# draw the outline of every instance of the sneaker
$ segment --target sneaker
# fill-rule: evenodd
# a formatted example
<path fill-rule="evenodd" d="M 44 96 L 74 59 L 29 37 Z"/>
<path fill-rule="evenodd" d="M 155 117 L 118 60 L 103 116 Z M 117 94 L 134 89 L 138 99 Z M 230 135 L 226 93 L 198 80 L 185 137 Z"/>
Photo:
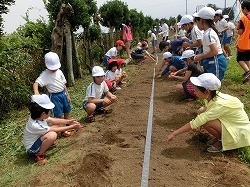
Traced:
<path fill-rule="evenodd" d="M 250 77 L 250 71 L 248 71 L 248 73 L 247 71 L 243 81 L 243 84 L 249 81 Z"/>
<path fill-rule="evenodd" d="M 217 139 L 212 138 L 212 139 L 209 140 L 206 144 L 206 145 L 211 146 L 219 140 Z"/>
<path fill-rule="evenodd" d="M 219 140 L 216 142 L 211 146 L 207 148 L 207 151 L 211 153 L 215 153 L 222 152 L 222 144 L 220 140 Z"/>
<path fill-rule="evenodd" d="M 37 162 L 41 163 L 45 163 L 47 160 L 44 156 L 46 155 L 39 153 L 38 153 L 36 154 L 35 155 Z"/>
<path fill-rule="evenodd" d="M 121 87 L 118 86 L 114 89 L 116 89 L 116 91 L 121 90 Z"/>
<path fill-rule="evenodd" d="M 88 123 L 91 123 L 95 121 L 94 115 L 93 114 L 89 116 L 84 120 L 84 121 Z"/>
<path fill-rule="evenodd" d="M 228 56 L 228 57 L 225 58 L 228 60 L 232 59 Z"/>

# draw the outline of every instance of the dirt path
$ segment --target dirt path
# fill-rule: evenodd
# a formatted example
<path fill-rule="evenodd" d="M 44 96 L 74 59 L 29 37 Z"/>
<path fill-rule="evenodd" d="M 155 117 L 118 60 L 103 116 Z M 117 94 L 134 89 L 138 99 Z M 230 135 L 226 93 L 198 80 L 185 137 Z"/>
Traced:
<path fill-rule="evenodd" d="M 128 86 L 123 88 L 117 95 L 119 99 L 118 103 L 113 106 L 113 113 L 105 116 L 97 116 L 96 122 L 88 125 L 82 133 L 78 133 L 71 141 L 71 149 L 62 155 L 59 165 L 53 167 L 43 175 L 34 179 L 31 185 L 42 186 L 93 186 L 136 187 L 141 185 L 141 177 L 145 145 L 149 106 L 152 83 L 153 68 L 153 64 L 147 61 L 142 65 L 129 65 L 136 66 L 137 71 L 131 74 Z M 167 186 L 171 187 L 182 186 L 249 186 L 250 182 L 250 170 L 248 166 L 239 162 L 235 151 L 221 154 L 210 154 L 206 152 L 206 147 L 204 143 L 200 142 L 201 139 L 192 132 L 180 135 L 169 144 L 165 143 L 165 138 L 168 133 L 184 124 L 193 118 L 196 110 L 199 106 L 199 102 L 181 102 L 178 93 L 174 90 L 175 81 L 171 81 L 167 79 L 157 79 L 155 83 L 154 114 L 150 166 L 149 186 L 155 187 Z M 70 161 L 64 159 L 71 157 Z"/>

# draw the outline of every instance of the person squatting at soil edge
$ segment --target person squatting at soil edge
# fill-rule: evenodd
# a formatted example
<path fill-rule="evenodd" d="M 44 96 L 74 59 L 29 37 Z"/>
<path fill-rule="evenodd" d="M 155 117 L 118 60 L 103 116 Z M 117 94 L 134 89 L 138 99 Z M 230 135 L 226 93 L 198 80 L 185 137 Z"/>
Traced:
<path fill-rule="evenodd" d="M 183 30 L 184 29 L 187 33 L 187 37 L 182 37 L 183 40 L 187 38 L 192 41 L 190 42 L 188 42 L 184 41 L 182 45 L 183 47 L 187 49 L 191 49 L 195 51 L 196 54 L 198 54 L 202 53 L 202 40 L 203 36 L 202 32 L 198 29 L 198 27 L 194 25 L 194 23 L 193 16 L 189 15 L 184 15 L 181 19 L 179 23 L 179 24 Z"/>
<path fill-rule="evenodd" d="M 244 77 L 243 83 L 245 83 L 249 81 L 250 77 L 250 1 L 243 1 L 241 5 L 242 13 L 244 14 L 240 19 L 238 23 L 237 28 L 239 36 L 237 44 L 237 61 L 242 68 L 245 72 L 243 75 Z"/>
<path fill-rule="evenodd" d="M 105 75 L 105 81 L 108 86 L 109 90 L 113 93 L 114 91 L 122 89 L 121 88 L 121 82 L 122 78 L 119 70 L 118 69 L 118 59 L 109 59 L 108 62 L 108 69 Z M 122 58 L 121 60 L 123 60 Z"/>
<path fill-rule="evenodd" d="M 54 118 L 50 117 L 50 110 L 54 108 L 55 106 L 50 100 L 48 96 L 44 94 L 40 95 L 32 95 L 32 101 L 29 106 L 30 116 L 24 130 L 23 137 L 24 144 L 27 153 L 31 156 L 35 156 L 38 162 L 43 163 L 48 160 L 44 157 L 45 153 L 55 142 L 57 138 L 57 132 L 64 132 L 71 129 L 76 130 L 80 130 L 82 126 L 81 127 L 80 123 L 73 119 L 66 119 Z M 70 124 L 67 126 L 60 126 L 60 124 Z M 47 126 L 49 122 L 52 126 Z"/>
<path fill-rule="evenodd" d="M 151 39 L 152 47 L 153 51 L 152 54 L 156 54 L 157 50 L 157 38 L 155 34 L 156 33 L 153 33 L 150 29 L 148 32 L 148 35 Z"/>
<path fill-rule="evenodd" d="M 156 57 L 153 55 L 152 55 L 147 51 L 148 47 L 148 42 L 146 40 L 142 40 L 144 41 L 139 42 L 136 47 L 131 54 L 132 59 L 135 60 L 136 63 L 139 63 L 143 61 L 148 57 L 149 58 L 155 62 L 156 62 Z M 145 52 L 146 57 L 144 55 Z"/>
<path fill-rule="evenodd" d="M 111 112 L 112 111 L 103 109 L 117 101 L 117 97 L 110 92 L 107 85 L 105 81 L 105 73 L 102 67 L 98 66 L 94 66 L 92 70 L 92 72 L 93 82 L 87 87 L 86 94 L 85 98 L 83 102 L 83 108 L 87 113 L 87 117 L 85 121 L 89 123 L 96 121 L 94 115 L 97 114 L 107 114 Z"/>
<path fill-rule="evenodd" d="M 128 20 L 126 24 L 122 24 L 123 28 L 122 29 L 122 38 L 125 44 L 125 46 L 127 54 L 127 58 L 131 58 L 130 51 L 131 42 L 133 41 L 133 38 L 130 26 L 131 26 L 131 20 Z"/>
<path fill-rule="evenodd" d="M 125 45 L 123 41 L 121 40 L 117 40 L 116 42 L 116 46 L 111 48 L 112 49 L 109 49 L 107 53 L 105 55 L 103 60 L 103 64 L 107 69 L 108 67 L 108 60 L 111 58 L 117 58 L 117 54 L 119 50 L 120 51 L 124 49 Z"/>
<path fill-rule="evenodd" d="M 189 100 L 193 100 L 196 99 L 196 96 L 194 92 L 194 85 L 191 83 L 190 78 L 191 77 L 198 77 L 201 73 L 201 71 L 199 70 L 194 62 L 194 57 L 195 55 L 193 50 L 187 50 L 182 53 L 181 59 L 186 62 L 187 66 L 186 68 L 178 70 L 178 71 L 171 73 L 170 72 L 169 78 L 176 79 L 183 81 L 183 83 L 181 84 L 177 84 L 176 87 L 180 92 L 181 93 L 185 95 L 185 99 L 189 101 Z M 186 75 L 182 76 L 184 72 L 185 74 Z"/>
<path fill-rule="evenodd" d="M 243 103 L 237 98 L 230 95 L 224 94 L 218 91 L 221 85 L 220 81 L 214 74 L 210 73 L 204 73 L 197 77 L 191 77 L 190 80 L 195 86 L 195 93 L 198 98 L 205 99 L 205 107 L 201 107 L 198 111 L 198 116 L 194 119 L 180 128 L 176 130 L 170 134 L 166 137 L 167 142 L 171 141 L 174 137 L 178 135 L 193 129 L 199 132 L 201 126 L 212 135 L 212 139 L 207 142 L 208 147 L 207 150 L 209 152 L 217 152 L 229 150 L 236 149 L 241 147 L 250 146 L 250 124 L 249 119 L 244 109 Z"/>
<path fill-rule="evenodd" d="M 186 63 L 182 60 L 180 56 L 171 56 L 173 55 L 169 52 L 165 52 L 164 54 L 163 52 L 163 57 L 161 67 L 160 66 L 159 72 L 157 76 L 159 78 L 167 74 L 168 73 L 175 72 L 186 67 Z M 163 67 L 164 69 L 162 72 Z"/>
<path fill-rule="evenodd" d="M 213 21 L 215 13 L 214 9 L 210 7 L 203 7 L 203 8 L 199 10 L 199 12 L 194 14 L 196 24 L 200 30 L 204 30 L 203 39 L 203 53 L 196 55 L 194 59 L 196 62 L 200 61 L 200 65 L 204 68 L 204 73 L 212 73 L 217 76 L 220 80 L 222 80 L 224 76 L 224 74 L 227 68 L 227 61 L 223 53 L 214 23 Z"/>
<path fill-rule="evenodd" d="M 56 53 L 52 52 L 48 52 L 50 53 L 45 54 L 45 64 L 47 68 L 47 69 L 42 72 L 33 85 L 34 94 L 36 95 L 39 94 L 38 86 L 43 87 L 45 86 L 49 93 L 51 101 L 55 104 L 55 106 L 52 111 L 53 116 L 57 118 L 61 118 L 64 117 L 64 119 L 69 119 L 69 114 L 71 109 L 70 104 L 70 98 L 69 93 L 67 89 L 66 84 L 67 83 L 65 77 L 63 73 L 60 69 L 61 65 L 59 57 Z M 74 134 L 74 131 L 66 131 L 62 133 L 62 136 L 66 137 L 70 136 Z"/>
<path fill-rule="evenodd" d="M 224 56 L 228 59 L 229 59 L 227 54 L 225 50 L 224 49 L 225 44 L 226 42 L 227 36 L 228 24 L 226 20 L 224 18 L 222 14 L 222 10 L 218 9 L 220 10 L 216 10 L 215 13 L 214 19 L 216 30 L 217 28 L 219 38 L 223 52 Z"/>
<path fill-rule="evenodd" d="M 229 58 L 232 57 L 231 46 L 233 37 L 235 36 L 235 29 L 236 27 L 233 22 L 229 21 L 229 16 L 227 15 L 223 15 L 224 19 L 227 21 L 228 25 L 228 30 L 226 31 L 227 33 L 227 38 L 225 42 L 224 49 L 228 55 Z"/>

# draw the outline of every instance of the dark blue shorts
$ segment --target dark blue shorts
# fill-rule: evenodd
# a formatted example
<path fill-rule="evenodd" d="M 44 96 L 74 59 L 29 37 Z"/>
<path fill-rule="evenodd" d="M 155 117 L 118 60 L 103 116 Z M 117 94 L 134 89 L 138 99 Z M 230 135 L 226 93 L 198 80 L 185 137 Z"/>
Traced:
<path fill-rule="evenodd" d="M 41 137 L 39 137 L 34 143 L 31 147 L 31 148 L 27 150 L 27 152 L 29 155 L 33 155 L 39 152 L 40 148 L 42 144 Z"/>
<path fill-rule="evenodd" d="M 225 44 L 231 44 L 232 42 L 232 36 L 229 37 L 228 36 L 225 42 Z"/>
<path fill-rule="evenodd" d="M 225 71 L 226 71 L 227 67 L 227 61 L 224 55 L 222 54 L 209 58 L 206 58 L 201 61 L 201 66 L 203 66 L 204 72 L 205 73 L 212 73 L 221 80 L 223 79 Z"/>
<path fill-rule="evenodd" d="M 108 60 L 111 58 L 109 56 L 105 55 L 103 59 L 103 65 L 106 67 L 108 67 Z"/>
<path fill-rule="evenodd" d="M 95 112 L 96 111 L 103 107 L 103 102 L 99 103 L 94 103 L 96 106 Z M 86 105 L 89 103 L 88 100 L 85 100 L 83 103 L 83 108 L 86 112 Z M 102 100 L 105 96 L 105 95 L 104 93 L 101 98 Z"/>
<path fill-rule="evenodd" d="M 67 98 L 66 92 L 64 91 L 62 92 L 56 93 L 52 93 L 50 96 L 51 101 L 55 104 L 55 106 L 52 110 L 52 113 L 54 117 L 61 118 L 65 113 L 69 113 L 71 109 L 70 104 Z"/>
<path fill-rule="evenodd" d="M 153 40 L 152 42 L 152 46 L 155 47 L 157 46 L 157 40 Z"/>
<path fill-rule="evenodd" d="M 225 31 L 219 35 L 219 38 L 221 45 L 225 45 L 226 44 L 227 34 Z"/>

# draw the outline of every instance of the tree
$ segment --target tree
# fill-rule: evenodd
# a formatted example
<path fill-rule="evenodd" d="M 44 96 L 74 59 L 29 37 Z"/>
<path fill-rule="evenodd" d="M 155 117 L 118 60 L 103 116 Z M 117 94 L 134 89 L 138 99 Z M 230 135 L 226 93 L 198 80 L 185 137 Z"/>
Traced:
<path fill-rule="evenodd" d="M 109 28 L 110 38 L 111 38 L 110 47 L 113 46 L 113 33 L 114 29 L 119 30 L 120 30 L 122 22 L 127 19 L 129 15 L 129 12 L 128 5 L 123 2 L 119 0 L 112 0 L 114 1 L 109 1 L 104 4 L 99 8 L 99 12 L 102 19 L 102 20 L 101 24 Z"/>
<path fill-rule="evenodd" d="M 207 7 L 211 7 L 212 8 L 216 11 L 217 10 L 221 8 L 217 7 L 217 5 L 213 4 L 207 4 Z"/>
<path fill-rule="evenodd" d="M 14 4 L 15 2 L 15 0 L 3 0 L 5 1 L 0 1 L 0 33 L 2 36 L 3 28 L 3 21 L 2 14 L 7 14 L 9 10 L 7 6 L 10 6 Z"/>

